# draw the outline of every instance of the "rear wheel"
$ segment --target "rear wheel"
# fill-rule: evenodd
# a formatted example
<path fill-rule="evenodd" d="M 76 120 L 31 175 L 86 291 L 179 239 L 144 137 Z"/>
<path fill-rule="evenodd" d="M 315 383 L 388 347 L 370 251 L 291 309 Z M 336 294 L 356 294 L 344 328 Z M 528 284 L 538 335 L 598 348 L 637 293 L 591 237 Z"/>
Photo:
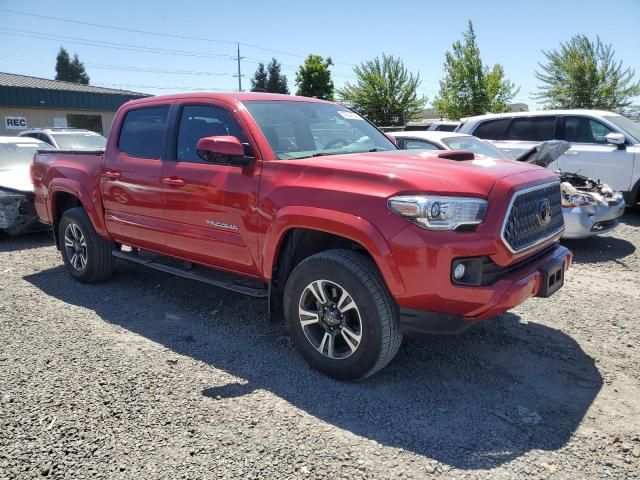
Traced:
<path fill-rule="evenodd" d="M 368 377 L 387 365 L 396 354 L 402 339 L 398 319 L 398 309 L 386 288 L 374 264 L 361 254 L 347 250 L 330 250 L 311 256 L 295 267 L 286 284 L 284 302 L 288 327 L 294 343 L 305 358 L 314 368 L 334 378 L 342 380 L 358 380 Z"/>
<path fill-rule="evenodd" d="M 77 280 L 84 283 L 94 283 L 110 277 L 115 267 L 115 259 L 112 254 L 113 243 L 105 240 L 97 234 L 84 209 L 79 206 L 65 211 L 60 222 L 58 235 L 62 257 L 68 273 Z"/>

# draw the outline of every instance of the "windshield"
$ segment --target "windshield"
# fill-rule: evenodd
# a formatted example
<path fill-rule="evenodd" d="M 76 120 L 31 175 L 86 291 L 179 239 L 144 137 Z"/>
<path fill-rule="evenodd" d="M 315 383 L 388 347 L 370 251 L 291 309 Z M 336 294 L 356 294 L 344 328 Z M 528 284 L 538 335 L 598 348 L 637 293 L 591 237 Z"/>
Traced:
<path fill-rule="evenodd" d="M 609 121 L 617 126 L 628 134 L 632 136 L 637 142 L 640 142 L 640 124 L 624 116 L 620 115 L 610 116 L 603 116 L 603 118 Z"/>
<path fill-rule="evenodd" d="M 510 159 L 510 157 L 504 152 L 487 142 L 472 136 L 458 136 L 454 137 L 442 138 L 441 142 L 445 144 L 449 149 L 456 150 L 467 150 L 480 155 L 498 159 Z"/>
<path fill-rule="evenodd" d="M 60 149 L 77 150 L 105 150 L 106 138 L 102 136 L 91 133 L 66 133 L 62 134 L 51 134 Z"/>
<path fill-rule="evenodd" d="M 20 165 L 28 165 L 32 162 L 33 157 L 37 150 L 50 149 L 53 148 L 43 142 L 41 143 L 19 143 L 0 143 L 0 170 L 8 170 Z"/>
<path fill-rule="evenodd" d="M 398 149 L 386 136 L 357 114 L 342 106 L 328 103 L 289 101 L 245 101 L 244 104 L 262 131 L 278 159 L 295 159 L 313 156 L 343 154 L 372 151 L 393 150 Z"/>

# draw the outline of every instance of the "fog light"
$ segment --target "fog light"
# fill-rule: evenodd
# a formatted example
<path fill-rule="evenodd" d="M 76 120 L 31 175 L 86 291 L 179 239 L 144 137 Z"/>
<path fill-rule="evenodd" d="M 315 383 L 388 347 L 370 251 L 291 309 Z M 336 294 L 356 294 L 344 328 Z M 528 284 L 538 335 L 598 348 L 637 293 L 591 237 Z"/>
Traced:
<path fill-rule="evenodd" d="M 466 266 L 462 263 L 460 263 L 455 266 L 453 274 L 454 274 L 454 279 L 457 280 L 461 280 L 464 276 L 466 272 Z"/>

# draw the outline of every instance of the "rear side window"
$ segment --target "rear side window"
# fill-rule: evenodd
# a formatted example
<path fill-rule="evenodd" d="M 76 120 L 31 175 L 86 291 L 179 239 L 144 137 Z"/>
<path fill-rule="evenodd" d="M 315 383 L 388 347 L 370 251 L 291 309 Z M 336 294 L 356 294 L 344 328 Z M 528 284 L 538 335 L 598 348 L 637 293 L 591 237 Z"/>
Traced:
<path fill-rule="evenodd" d="M 196 147 L 198 140 L 205 137 L 216 136 L 235 136 L 242 143 L 246 144 L 247 140 L 241 128 L 233 116 L 224 109 L 216 106 L 194 105 L 183 106 L 180 122 L 177 145 L 177 160 L 182 161 L 200 162 Z"/>
<path fill-rule="evenodd" d="M 429 142 L 424 141 L 420 140 L 410 139 L 409 140 L 405 140 L 404 145 L 404 149 L 409 150 L 436 150 L 439 148 L 433 144 Z"/>
<path fill-rule="evenodd" d="M 502 119 L 491 120 L 484 122 L 478 127 L 477 127 L 473 133 L 476 136 L 483 139 L 496 140 L 502 139 L 505 131 L 511 121 L 510 117 Z"/>
<path fill-rule="evenodd" d="M 511 124 L 505 139 L 510 140 L 537 141 L 545 141 L 554 139 L 555 117 L 548 116 L 542 117 L 531 117 L 515 118 Z"/>
<path fill-rule="evenodd" d="M 165 129 L 169 108 L 168 106 L 159 106 L 132 110 L 127 113 L 122 126 L 119 139 L 119 149 L 126 154 L 132 157 L 158 159 L 160 158 L 164 147 Z"/>

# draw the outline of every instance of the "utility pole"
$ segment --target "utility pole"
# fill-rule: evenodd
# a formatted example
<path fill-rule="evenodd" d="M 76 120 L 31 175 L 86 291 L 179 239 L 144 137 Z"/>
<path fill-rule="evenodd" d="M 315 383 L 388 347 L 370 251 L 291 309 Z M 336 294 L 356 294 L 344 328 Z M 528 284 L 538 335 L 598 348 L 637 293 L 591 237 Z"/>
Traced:
<path fill-rule="evenodd" d="M 238 91 L 241 92 L 242 90 L 242 84 L 241 80 L 242 76 L 241 71 L 241 59 L 244 58 L 240 56 L 240 45 L 238 41 L 237 46 L 237 68 L 238 74 L 237 72 L 238 82 Z"/>

